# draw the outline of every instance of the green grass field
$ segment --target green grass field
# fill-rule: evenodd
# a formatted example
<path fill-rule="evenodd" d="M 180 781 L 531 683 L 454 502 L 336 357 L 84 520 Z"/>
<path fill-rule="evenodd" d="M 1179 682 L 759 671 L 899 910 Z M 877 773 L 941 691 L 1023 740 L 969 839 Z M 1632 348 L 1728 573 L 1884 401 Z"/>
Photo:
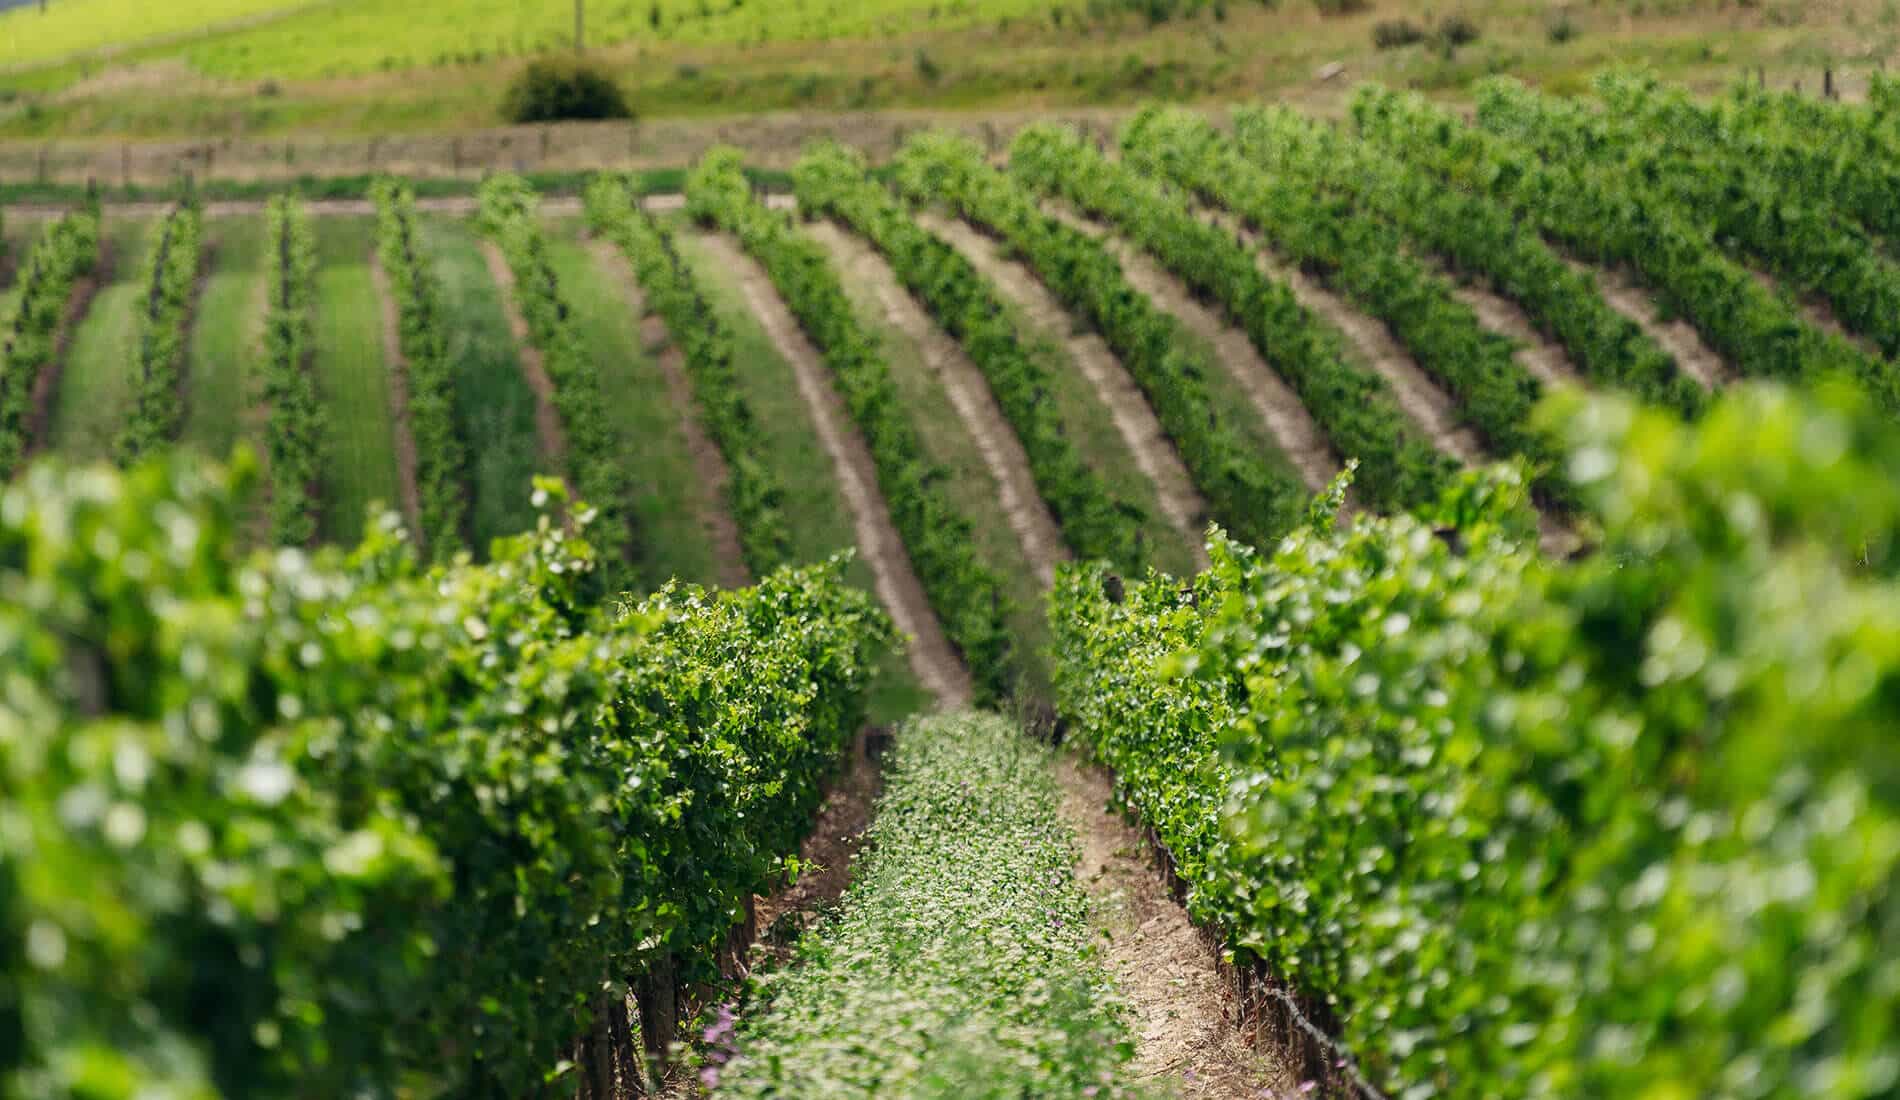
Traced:
<path fill-rule="evenodd" d="M 148 220 L 107 218 L 102 238 L 109 262 L 109 280 L 95 296 L 73 334 L 53 401 L 48 446 L 75 462 L 109 461 L 114 444 L 128 417 L 133 402 L 132 373 L 136 361 L 137 315 L 142 289 L 138 281 L 154 223 Z"/>
<path fill-rule="evenodd" d="M 634 495 L 632 514 L 636 532 L 635 559 L 646 587 L 655 588 L 670 578 L 711 585 L 718 579 L 717 563 L 703 524 L 707 508 L 724 506 L 710 489 L 699 484 L 691 453 L 680 428 L 680 411 L 673 405 L 655 357 L 647 351 L 641 338 L 640 325 L 616 273 L 603 271 L 595 256 L 577 242 L 580 222 L 569 220 L 549 225 L 550 258 L 582 339 L 596 354 L 603 396 L 610 405 L 609 419 L 618 433 Z M 616 253 L 610 259 L 625 268 L 625 261 Z"/>
<path fill-rule="evenodd" d="M 345 543 L 360 536 L 371 506 L 400 507 L 390 385 L 381 336 L 381 308 L 368 266 L 374 231 L 373 221 L 363 218 L 340 218 L 323 220 L 317 231 L 316 323 L 313 365 L 318 394 L 325 412 L 324 462 L 319 491 L 319 537 Z"/>
<path fill-rule="evenodd" d="M 734 336 L 733 366 L 755 415 L 768 464 L 777 474 L 786 494 L 784 513 L 790 539 L 792 561 L 818 560 L 856 545 L 851 516 L 843 498 L 830 459 L 816 435 L 790 369 L 746 305 L 735 274 L 715 263 L 690 232 L 678 236 L 682 256 L 691 264 L 707 296 Z M 883 663 L 875 692 L 872 717 L 883 722 L 928 706 L 929 697 L 901 658 L 893 655 Z M 874 589 L 870 569 L 860 559 L 853 562 L 847 576 L 866 591 Z"/>
<path fill-rule="evenodd" d="M 186 382 L 186 414 L 181 441 L 220 459 L 240 440 L 261 426 L 254 413 L 258 398 L 265 279 L 264 220 L 256 216 L 207 219 L 209 269 L 190 336 Z M 261 449 L 262 438 L 250 438 L 252 445 Z"/>
<path fill-rule="evenodd" d="M 471 548 L 484 556 L 492 539 L 515 534 L 534 525 L 530 483 L 540 467 L 534 421 L 535 399 L 525 380 L 499 288 L 493 283 L 473 228 L 455 218 L 424 218 L 425 247 L 430 250 L 434 271 L 441 284 L 445 314 L 449 319 L 449 357 L 456 365 L 454 401 L 458 433 L 468 448 L 471 478 L 468 515 Z"/>

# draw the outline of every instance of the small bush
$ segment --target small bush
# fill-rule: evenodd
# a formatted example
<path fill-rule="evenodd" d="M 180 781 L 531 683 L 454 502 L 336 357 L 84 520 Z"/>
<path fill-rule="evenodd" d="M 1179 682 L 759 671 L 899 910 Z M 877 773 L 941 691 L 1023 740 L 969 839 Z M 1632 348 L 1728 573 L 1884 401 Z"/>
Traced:
<path fill-rule="evenodd" d="M 1473 21 L 1463 15 L 1453 15 L 1445 18 L 1440 24 L 1437 35 L 1438 42 L 1447 52 L 1478 41 L 1481 36 L 1480 29 Z"/>
<path fill-rule="evenodd" d="M 508 121 L 519 124 L 568 120 L 599 120 L 631 117 L 631 111 L 620 88 L 606 73 L 595 67 L 577 61 L 539 60 L 530 64 L 507 90 L 503 105 L 503 115 Z"/>
<path fill-rule="evenodd" d="M 1373 43 L 1378 50 L 1389 50 L 1401 48 L 1424 41 L 1427 37 L 1427 32 L 1421 27 L 1407 19 L 1381 21 L 1373 27 Z"/>
<path fill-rule="evenodd" d="M 1547 35 L 1549 42 L 1555 45 L 1563 45 L 1579 37 L 1582 29 L 1568 12 L 1561 12 L 1548 24 Z"/>
<path fill-rule="evenodd" d="M 1357 14 L 1367 11 L 1371 5 L 1371 0 L 1314 0 L 1315 6 L 1322 16 L 1337 16 Z"/>

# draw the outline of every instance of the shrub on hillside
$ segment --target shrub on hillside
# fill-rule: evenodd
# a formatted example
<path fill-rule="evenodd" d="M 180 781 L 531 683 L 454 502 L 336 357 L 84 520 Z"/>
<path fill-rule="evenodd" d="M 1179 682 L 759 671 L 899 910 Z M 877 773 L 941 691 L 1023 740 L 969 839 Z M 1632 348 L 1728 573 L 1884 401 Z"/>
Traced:
<path fill-rule="evenodd" d="M 1407 19 L 1401 19 L 1378 22 L 1373 29 L 1373 43 L 1378 50 L 1389 50 L 1406 47 L 1424 41 L 1428 33 L 1417 24 Z"/>
<path fill-rule="evenodd" d="M 518 124 L 570 120 L 593 120 L 630 118 L 632 113 L 623 93 L 613 79 L 598 67 L 574 60 L 539 60 L 530 64 L 510 85 L 503 101 L 502 114 L 510 122 Z"/>

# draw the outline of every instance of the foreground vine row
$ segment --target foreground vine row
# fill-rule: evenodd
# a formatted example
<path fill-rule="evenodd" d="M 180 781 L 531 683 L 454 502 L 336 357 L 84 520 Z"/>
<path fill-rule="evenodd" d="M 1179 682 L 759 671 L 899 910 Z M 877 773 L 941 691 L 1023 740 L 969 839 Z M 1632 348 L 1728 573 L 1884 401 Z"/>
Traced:
<path fill-rule="evenodd" d="M 1817 398 L 1750 388 L 1718 400 L 1696 427 L 1618 399 L 1567 399 L 1552 410 L 1582 502 L 1604 524 L 1601 553 L 1566 563 L 1538 555 L 1521 484 L 1509 468 L 1470 476 L 1422 513 L 1334 526 L 1329 509 L 1278 545 L 1257 550 L 1217 538 L 1210 572 L 1125 586 L 1095 565 L 1065 569 L 1053 598 L 1059 705 L 1082 741 L 1116 771 L 1122 796 L 1154 826 L 1190 887 L 1193 912 L 1225 932 L 1234 949 L 1325 1007 L 1362 1072 L 1391 1096 L 1712 1096 L 1843 1100 L 1892 1095 L 1900 1069 L 1900 993 L 1893 946 L 1900 933 L 1900 796 L 1880 760 L 1900 708 L 1900 443 L 1879 406 L 1846 389 Z"/>
<path fill-rule="evenodd" d="M 723 594 L 672 586 L 640 603 L 594 609 L 585 598 L 599 560 L 583 512 L 566 517 L 558 481 L 537 486 L 550 508 L 534 531 L 498 543 L 493 563 L 420 570 L 392 513 L 379 519 L 355 551 L 239 557 L 245 504 L 222 475 L 183 455 L 118 476 L 42 464 L 4 490 L 0 516 L 0 659 L 11 679 L 0 714 L 0 945 L 0 1094 L 127 1100 L 155 1095 L 248 1098 L 417 1094 L 515 1098 L 565 1089 L 576 1038 L 626 1011 L 601 992 L 656 973 L 681 982 L 703 981 L 754 892 L 766 890 L 811 817 L 822 780 L 862 721 L 871 665 L 890 639 L 887 621 L 832 563 L 774 573 L 756 588 Z"/>

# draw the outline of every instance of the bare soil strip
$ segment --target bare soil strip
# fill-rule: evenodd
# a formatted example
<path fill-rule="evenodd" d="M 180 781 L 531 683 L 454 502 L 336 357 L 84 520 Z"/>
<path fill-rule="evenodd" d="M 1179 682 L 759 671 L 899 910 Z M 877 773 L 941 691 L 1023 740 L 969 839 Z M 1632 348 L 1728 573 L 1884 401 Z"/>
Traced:
<path fill-rule="evenodd" d="M 1092 917 L 1104 937 L 1103 959 L 1132 1010 L 1135 1056 L 1128 1071 L 1135 1080 L 1169 1086 L 1184 1100 L 1240 1100 L 1266 1096 L 1297 1095 L 1298 1077 L 1284 1061 L 1250 1048 L 1237 1025 L 1240 1014 L 1220 969 L 1220 951 L 1191 921 L 1150 858 L 1150 846 L 1140 831 L 1109 809 L 1113 784 L 1107 774 L 1064 751 L 1056 757 L 1062 816 L 1075 831 L 1081 848 L 1075 874 L 1091 900 Z"/>
<path fill-rule="evenodd" d="M 398 492 L 405 517 L 418 547 L 425 547 L 426 534 L 421 528 L 417 449 L 410 421 L 408 375 L 409 365 L 402 353 L 400 343 L 400 312 L 378 250 L 372 244 L 369 261 L 373 285 L 381 307 L 381 335 L 392 408 L 393 443 L 397 460 Z"/>
<path fill-rule="evenodd" d="M 755 902 L 756 938 L 753 954 L 778 963 L 788 959 L 799 938 L 842 896 L 850 882 L 853 861 L 863 847 L 881 787 L 881 756 L 889 733 L 869 728 L 857 735 L 843 770 L 828 791 L 813 827 L 799 846 L 800 872 L 794 882 Z"/>
<path fill-rule="evenodd" d="M 1223 316 L 1197 300 L 1187 285 L 1140 249 L 1105 226 L 1056 203 L 1044 203 L 1045 210 L 1061 221 L 1102 240 L 1120 262 L 1128 283 L 1214 348 L 1221 363 L 1244 391 L 1309 490 L 1323 489 L 1343 465 L 1292 388 L 1272 369 L 1244 331 L 1228 323 Z"/>
<path fill-rule="evenodd" d="M 1458 422 L 1452 401 L 1411 358 L 1382 323 L 1370 318 L 1302 272 L 1273 257 L 1259 235 L 1226 212 L 1203 208 L 1200 215 L 1211 223 L 1236 234 L 1254 251 L 1260 269 L 1286 284 L 1300 303 L 1344 333 L 1363 360 L 1391 386 L 1400 408 L 1422 428 L 1439 449 L 1470 466 L 1486 461 L 1484 447 L 1474 431 Z"/>
<path fill-rule="evenodd" d="M 1107 409 L 1142 474 L 1154 484 L 1164 517 L 1185 535 L 1198 565 L 1206 566 L 1203 531 L 1207 507 L 1138 386 L 1097 334 L 1076 334 L 1071 317 L 1029 270 L 1017 262 L 1003 258 L 996 244 L 962 221 L 920 211 L 919 223 L 954 247 L 1039 327 L 1059 341 Z"/>
<path fill-rule="evenodd" d="M 536 399 L 536 427 L 543 459 L 551 469 L 565 471 L 565 444 L 554 398 L 555 390 L 540 351 L 533 343 L 529 326 L 517 300 L 514 276 L 500 248 L 490 240 L 483 238 L 480 244 L 492 278 L 502 292 L 504 307 L 525 377 Z"/>
<path fill-rule="evenodd" d="M 671 341 L 660 318 L 646 311 L 643 291 L 634 281 L 625 259 L 613 245 L 601 238 L 590 238 L 588 248 L 600 275 L 618 288 L 635 316 L 641 318 L 642 341 L 653 350 L 696 472 L 692 490 L 703 531 L 713 549 L 720 588 L 736 589 L 749 585 L 752 578 L 744 560 L 743 546 L 735 519 L 726 504 L 731 475 L 724 458 L 700 422 L 692 385 L 686 374 L 683 351 Z"/>
<path fill-rule="evenodd" d="M 1566 255 L 1564 261 L 1576 270 L 1587 270 L 1594 275 L 1609 306 L 1634 323 L 1669 354 L 1684 373 L 1707 388 L 1717 388 L 1733 380 L 1734 374 L 1715 351 L 1708 346 L 1690 323 L 1680 318 L 1663 321 L 1655 304 L 1627 272 L 1617 267 L 1591 267 Z"/>
<path fill-rule="evenodd" d="M 835 262 L 875 287 L 888 320 L 921 350 L 927 367 L 944 388 L 962 423 L 973 439 L 998 488 L 1001 505 L 1027 559 L 1043 586 L 1052 585 L 1056 565 L 1071 557 L 1053 517 L 1035 486 L 1025 451 L 995 401 L 982 374 L 948 335 L 941 331 L 905 289 L 882 256 L 858 238 L 828 221 L 808 226 L 808 231 L 830 251 Z"/>
<path fill-rule="evenodd" d="M 864 442 L 857 433 L 823 363 L 772 286 L 764 270 L 727 236 L 707 233 L 700 238 L 714 260 L 737 275 L 748 305 L 791 369 L 820 441 L 832 460 L 843 495 L 851 512 L 859 551 L 873 573 L 876 591 L 900 630 L 913 639 L 907 656 L 916 676 L 947 711 L 967 706 L 973 694 L 970 678 L 937 621 L 892 521 L 876 480 L 874 464 Z"/>
<path fill-rule="evenodd" d="M 1880 349 L 1871 339 L 1849 330 L 1840 322 L 1831 305 L 1818 293 L 1801 294 L 1789 289 L 1777 278 L 1757 268 L 1750 267 L 1749 273 L 1759 285 L 1770 293 L 1791 301 L 1798 314 L 1810 325 L 1828 334 L 1849 342 L 1868 356 L 1878 359 L 1885 357 Z"/>
<path fill-rule="evenodd" d="M 1582 380 L 1564 349 L 1541 333 L 1517 304 L 1486 288 L 1472 284 L 1456 285 L 1455 296 L 1474 311 L 1483 327 L 1512 339 L 1519 346 L 1514 356 L 1517 363 L 1547 387 L 1582 386 Z"/>

